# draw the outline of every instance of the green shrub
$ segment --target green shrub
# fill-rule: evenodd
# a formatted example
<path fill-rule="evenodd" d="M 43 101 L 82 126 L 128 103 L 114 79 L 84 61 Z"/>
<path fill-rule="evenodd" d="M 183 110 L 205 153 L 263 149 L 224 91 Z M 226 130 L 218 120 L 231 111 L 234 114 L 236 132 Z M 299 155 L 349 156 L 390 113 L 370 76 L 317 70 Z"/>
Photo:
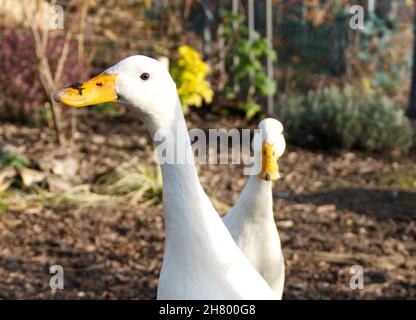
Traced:
<path fill-rule="evenodd" d="M 31 166 L 30 165 L 30 161 L 25 155 L 21 154 L 18 153 L 11 148 L 10 148 L 5 147 L 0 150 L 0 169 L 7 167 L 12 167 L 18 169 Z"/>
<path fill-rule="evenodd" d="M 248 29 L 245 16 L 234 14 L 228 11 L 223 11 L 224 27 L 222 35 L 224 37 L 226 45 L 229 48 L 226 53 L 226 64 L 230 66 L 228 73 L 229 77 L 224 89 L 224 95 L 229 99 L 234 101 L 239 111 L 245 112 L 246 118 L 250 119 L 261 113 L 262 109 L 258 100 L 276 92 L 276 81 L 269 77 L 266 70 L 265 59 L 269 57 L 276 62 L 277 56 L 267 38 L 263 37 L 259 32 L 253 31 L 251 40 L 249 40 L 249 29 Z M 236 21 L 238 25 L 237 32 L 233 26 Z M 240 88 L 239 92 L 236 91 L 236 86 Z M 236 56 L 239 63 L 235 63 Z"/>
<path fill-rule="evenodd" d="M 311 91 L 305 96 L 294 94 L 289 95 L 286 99 L 281 101 L 279 110 L 289 139 L 293 143 L 303 146 L 317 148 L 339 147 L 348 149 L 356 148 L 368 151 L 390 151 L 394 150 L 405 151 L 411 146 L 413 133 L 409 122 L 400 108 L 396 107 L 388 97 L 370 93 L 365 94 L 357 92 L 350 86 L 342 88 L 332 86 L 319 91 Z"/>

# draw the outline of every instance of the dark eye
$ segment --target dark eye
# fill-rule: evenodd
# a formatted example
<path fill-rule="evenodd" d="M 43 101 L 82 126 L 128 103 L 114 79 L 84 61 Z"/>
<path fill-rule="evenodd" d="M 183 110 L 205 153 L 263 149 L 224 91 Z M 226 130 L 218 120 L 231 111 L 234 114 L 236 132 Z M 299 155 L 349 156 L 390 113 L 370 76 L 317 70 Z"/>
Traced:
<path fill-rule="evenodd" d="M 144 80 L 148 80 L 150 77 L 149 73 L 142 73 L 140 76 L 141 79 Z"/>

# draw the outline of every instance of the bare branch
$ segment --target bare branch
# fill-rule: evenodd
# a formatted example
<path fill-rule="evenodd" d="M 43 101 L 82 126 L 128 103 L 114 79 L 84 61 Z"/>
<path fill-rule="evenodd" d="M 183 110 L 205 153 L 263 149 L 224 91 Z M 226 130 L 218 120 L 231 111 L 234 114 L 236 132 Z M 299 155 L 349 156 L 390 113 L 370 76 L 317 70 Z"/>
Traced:
<path fill-rule="evenodd" d="M 57 86 L 61 80 L 63 69 L 65 65 L 68 54 L 71 38 L 72 40 L 72 33 L 70 30 L 66 35 L 62 51 L 59 60 L 57 68 L 55 72 L 54 79 L 54 85 Z"/>

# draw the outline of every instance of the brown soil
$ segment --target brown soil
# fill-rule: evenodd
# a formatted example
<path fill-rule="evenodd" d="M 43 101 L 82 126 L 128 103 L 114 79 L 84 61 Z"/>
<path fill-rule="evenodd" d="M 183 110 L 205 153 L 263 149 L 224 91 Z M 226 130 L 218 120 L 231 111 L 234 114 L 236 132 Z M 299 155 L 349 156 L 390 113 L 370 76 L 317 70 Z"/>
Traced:
<path fill-rule="evenodd" d="M 399 157 L 384 157 L 353 152 L 311 152 L 289 146 L 280 164 L 283 178 L 275 184 L 275 215 L 281 238 L 286 261 L 286 278 L 285 299 L 359 299 L 363 298 L 416 299 L 416 194 L 414 190 L 416 177 L 415 156 Z M 0 299 L 82 299 L 154 299 L 163 255 L 164 237 L 162 207 L 128 206 L 128 205 L 100 208 L 79 208 L 63 205 L 7 211 L 0 218 Z M 73 149 L 80 162 L 79 182 L 91 182 L 102 172 L 116 167 L 136 156 L 142 163 L 151 163 L 153 154 L 144 128 L 128 117 L 98 118 L 88 113 L 83 116 Z M 215 195 L 217 209 L 223 213 L 234 203 L 246 181 L 239 166 L 217 165 L 200 165 L 199 172 L 202 183 L 210 195 Z M 50 131 L 2 123 L 0 127 L 0 145 L 11 144 L 35 159 L 57 151 Z M 201 118 L 193 114 L 188 127 L 216 128 L 247 127 L 245 122 L 238 119 L 220 120 L 213 116 Z M 49 288 L 49 265 L 62 264 L 65 274 L 65 289 L 54 291 Z M 350 290 L 350 267 L 357 264 L 365 268 L 364 290 Z"/>

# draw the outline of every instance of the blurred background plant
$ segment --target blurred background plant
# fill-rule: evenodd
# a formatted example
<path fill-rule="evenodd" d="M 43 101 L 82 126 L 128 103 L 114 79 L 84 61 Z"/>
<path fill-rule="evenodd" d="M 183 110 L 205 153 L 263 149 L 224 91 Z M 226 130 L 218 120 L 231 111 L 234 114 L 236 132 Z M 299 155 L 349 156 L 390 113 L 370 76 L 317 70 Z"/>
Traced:
<path fill-rule="evenodd" d="M 294 144 L 313 147 L 324 147 L 357 148 L 368 151 L 409 150 L 414 134 L 404 112 L 409 102 L 412 59 L 412 14 L 413 3 L 401 1 L 321 1 L 310 0 L 282 4 L 285 14 L 281 18 L 283 28 L 277 45 L 280 56 L 278 112 L 288 121 L 286 128 Z M 348 27 L 351 16 L 349 8 L 357 3 L 364 9 L 364 28 L 354 30 Z"/>
<path fill-rule="evenodd" d="M 30 160 L 23 154 L 21 154 L 14 150 L 6 147 L 3 147 L 0 151 L 0 169 L 3 169 L 9 167 L 16 169 L 22 168 L 31 166 L 30 165 Z"/>
<path fill-rule="evenodd" d="M 6 209 L 19 210 L 36 207 L 65 204 L 79 207 L 112 206 L 116 204 L 145 205 L 160 205 L 162 200 L 162 181 L 160 168 L 155 166 L 139 165 L 135 158 L 121 166 L 107 171 L 89 183 L 77 184 L 68 183 L 58 173 L 42 170 L 36 162 L 9 146 L 2 149 L 0 153 L 0 213 Z"/>
<path fill-rule="evenodd" d="M 365 91 L 375 91 L 386 94 L 395 100 L 398 104 L 405 105 L 408 101 L 410 85 L 412 61 L 412 41 L 413 37 L 411 24 L 405 21 L 392 17 L 382 20 L 375 12 L 371 12 L 365 22 L 364 29 L 354 35 L 357 39 L 348 47 L 347 56 L 347 81 L 354 83 Z"/>
<path fill-rule="evenodd" d="M 38 75 L 38 61 L 32 41 L 32 34 L 21 30 L 6 30 L 0 33 L 0 69 L 2 70 L 0 74 L 0 86 L 2 89 L 0 92 L 0 117 L 5 120 L 13 121 L 15 120 L 32 123 L 36 123 L 47 122 L 47 107 L 44 105 L 49 102 L 49 98 L 44 88 Z M 65 39 L 62 35 L 51 38 L 48 42 L 46 53 L 50 62 L 51 68 L 53 74 L 57 69 Z M 61 83 L 69 84 L 75 81 L 78 77 L 80 70 L 77 61 L 77 56 L 72 54 L 67 57 L 67 63 L 63 66 Z M 76 50 L 76 44 L 72 41 L 69 45 L 68 51 L 73 52 Z"/>
<path fill-rule="evenodd" d="M 177 85 L 178 92 L 184 113 L 188 113 L 191 106 L 197 107 L 201 107 L 204 102 L 208 104 L 212 102 L 214 93 L 206 78 L 207 78 L 209 71 L 209 67 L 201 58 L 197 51 L 190 47 L 185 45 L 183 45 L 178 48 L 178 58 L 170 69 L 173 78 Z"/>
<path fill-rule="evenodd" d="M 276 61 L 277 57 L 276 53 L 270 45 L 267 39 L 258 32 L 252 30 L 251 39 L 249 36 L 250 31 L 247 26 L 247 22 L 245 16 L 239 14 L 235 14 L 230 11 L 223 11 L 222 14 L 224 22 L 222 32 L 224 38 L 226 51 L 226 64 L 230 66 L 228 70 L 229 71 L 224 91 L 225 96 L 236 104 L 238 109 L 244 112 L 246 118 L 250 119 L 262 112 L 262 108 L 260 104 L 259 100 L 266 97 L 270 94 L 273 95 L 276 91 L 276 81 L 269 77 L 267 74 L 264 61 L 268 56 L 272 58 L 272 61 Z"/>
<path fill-rule="evenodd" d="M 409 121 L 403 114 L 403 110 L 397 107 L 389 97 L 375 92 L 359 93 L 351 86 L 341 88 L 334 85 L 319 91 L 310 91 L 306 96 L 293 92 L 279 105 L 280 116 L 284 124 L 289 140 L 304 147 L 319 149 L 333 147 L 349 149 L 354 148 L 367 151 L 388 152 L 393 150 L 402 151 L 408 151 L 412 143 L 413 132 Z"/>
<path fill-rule="evenodd" d="M 86 21 L 89 7 L 95 5 L 95 0 L 82 1 L 78 0 L 72 0 L 67 5 L 67 9 L 72 12 L 72 19 L 66 19 L 61 7 L 56 7 L 56 1 L 50 2 L 44 0 L 18 1 L 3 0 L 0 7 L 0 16 L 6 17 L 0 25 L 0 37 L 2 45 L 1 67 L 3 72 L 0 78 L 1 84 L 6 88 L 4 93 L 0 95 L 0 116 L 6 118 L 10 118 L 42 124 L 42 120 L 55 129 L 56 138 L 59 145 L 65 145 L 66 141 L 60 109 L 51 98 L 52 92 L 58 87 L 70 84 L 90 71 L 90 63 L 95 52 L 93 48 L 87 57 L 84 53 L 85 43 Z M 76 128 L 74 112 L 70 122 L 72 137 Z M 16 103 L 12 98 L 17 98 Z M 59 27 L 54 29 L 53 25 Z"/>
<path fill-rule="evenodd" d="M 159 205 L 162 201 L 162 179 L 161 172 L 159 167 L 151 167 L 138 164 L 137 158 L 119 168 L 106 173 L 100 176 L 95 183 L 94 189 L 100 194 L 113 195 L 119 199 L 119 201 L 127 202 L 131 204 Z"/>

